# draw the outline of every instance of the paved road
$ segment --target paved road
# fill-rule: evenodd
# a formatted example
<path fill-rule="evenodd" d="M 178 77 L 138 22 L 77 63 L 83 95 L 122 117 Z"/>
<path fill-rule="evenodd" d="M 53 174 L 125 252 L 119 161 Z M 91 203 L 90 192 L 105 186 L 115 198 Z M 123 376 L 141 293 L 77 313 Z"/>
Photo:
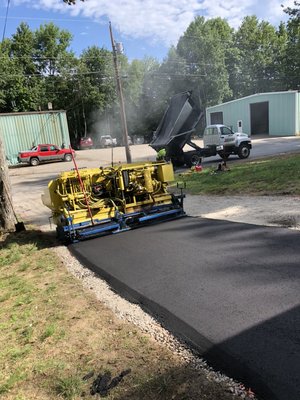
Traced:
<path fill-rule="evenodd" d="M 177 220 L 91 240 L 70 246 L 72 252 L 87 266 L 103 277 L 122 295 L 140 304 L 176 334 L 191 343 L 213 365 L 247 384 L 266 400 L 300 400 L 300 233 L 295 231 L 215 220 L 188 217 Z"/>

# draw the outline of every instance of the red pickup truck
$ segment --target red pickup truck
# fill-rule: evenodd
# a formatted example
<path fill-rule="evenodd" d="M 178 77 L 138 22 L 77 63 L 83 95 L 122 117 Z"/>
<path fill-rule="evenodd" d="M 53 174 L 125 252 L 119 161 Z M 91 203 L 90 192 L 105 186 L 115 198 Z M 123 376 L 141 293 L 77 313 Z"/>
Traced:
<path fill-rule="evenodd" d="M 40 162 L 59 161 L 72 161 L 72 152 L 74 156 L 75 154 L 74 149 L 64 148 L 59 148 L 58 146 L 51 144 L 40 144 L 27 151 L 22 151 L 18 153 L 18 161 L 21 163 L 26 163 L 31 165 L 36 166 L 40 164 Z"/>

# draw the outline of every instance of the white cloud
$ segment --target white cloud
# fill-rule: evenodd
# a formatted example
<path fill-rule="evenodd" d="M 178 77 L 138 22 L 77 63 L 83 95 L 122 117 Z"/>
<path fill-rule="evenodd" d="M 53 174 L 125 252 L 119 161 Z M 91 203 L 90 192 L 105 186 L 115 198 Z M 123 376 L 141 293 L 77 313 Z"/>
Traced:
<path fill-rule="evenodd" d="M 203 15 L 208 18 L 221 17 L 227 19 L 231 26 L 237 28 L 243 18 L 247 15 L 257 14 L 259 18 L 264 18 L 274 23 L 285 17 L 280 6 L 282 2 L 286 5 L 292 5 L 294 0 L 227 0 L 226 2 L 223 0 L 116 0 L 108 2 L 107 0 L 86 0 L 84 3 L 78 0 L 76 6 L 68 6 L 61 0 L 37 0 L 33 2 L 30 0 L 15 0 L 15 4 L 26 3 L 28 7 L 32 7 L 64 13 L 68 13 L 72 16 L 83 16 L 101 22 L 112 21 L 113 27 L 119 31 L 122 35 L 133 38 L 137 38 L 148 39 L 148 41 L 156 41 L 167 45 L 174 44 L 197 15 Z"/>
<path fill-rule="evenodd" d="M 284 14 L 282 4 L 284 5 L 284 8 L 288 7 L 292 7 L 294 4 L 294 0 L 268 0 L 267 2 L 267 6 L 265 10 L 265 13 L 261 16 L 265 19 L 268 19 L 271 23 L 279 25 L 278 24 L 278 22 L 282 20 L 286 20 L 286 14 Z M 270 13 L 268 13 L 268 10 L 270 10 Z"/>

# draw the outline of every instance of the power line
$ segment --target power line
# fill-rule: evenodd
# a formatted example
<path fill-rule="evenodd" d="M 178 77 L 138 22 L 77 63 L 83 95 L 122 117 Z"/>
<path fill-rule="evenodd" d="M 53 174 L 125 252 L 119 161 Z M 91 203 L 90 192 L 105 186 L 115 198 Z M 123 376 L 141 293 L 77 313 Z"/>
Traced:
<path fill-rule="evenodd" d="M 0 16 L 0 19 L 5 19 L 3 18 L 19 20 L 21 19 L 25 21 L 25 20 L 29 20 L 48 21 L 59 21 L 64 22 L 62 21 L 69 22 L 82 22 L 86 23 L 87 21 L 83 19 L 67 18 L 50 18 L 41 17 L 15 16 L 8 17 L 2 16 Z M 91 22 L 93 22 L 92 20 Z"/>

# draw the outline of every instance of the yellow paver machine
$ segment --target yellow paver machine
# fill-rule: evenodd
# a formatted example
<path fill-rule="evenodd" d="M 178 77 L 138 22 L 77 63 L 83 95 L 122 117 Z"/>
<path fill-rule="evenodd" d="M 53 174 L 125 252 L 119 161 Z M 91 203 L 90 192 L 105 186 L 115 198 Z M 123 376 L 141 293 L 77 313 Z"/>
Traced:
<path fill-rule="evenodd" d="M 88 238 L 109 233 L 115 233 L 134 228 L 156 221 L 162 221 L 180 217 L 185 215 L 183 208 L 183 194 L 174 195 L 167 190 L 168 182 L 175 180 L 172 164 L 164 162 L 149 162 L 147 163 L 121 164 L 110 167 L 104 167 L 89 169 L 75 169 L 69 172 L 62 172 L 58 178 L 49 182 L 48 188 L 42 196 L 43 203 L 52 210 L 52 218 L 57 227 L 57 234 L 59 239 L 65 242 L 74 242 Z"/>

